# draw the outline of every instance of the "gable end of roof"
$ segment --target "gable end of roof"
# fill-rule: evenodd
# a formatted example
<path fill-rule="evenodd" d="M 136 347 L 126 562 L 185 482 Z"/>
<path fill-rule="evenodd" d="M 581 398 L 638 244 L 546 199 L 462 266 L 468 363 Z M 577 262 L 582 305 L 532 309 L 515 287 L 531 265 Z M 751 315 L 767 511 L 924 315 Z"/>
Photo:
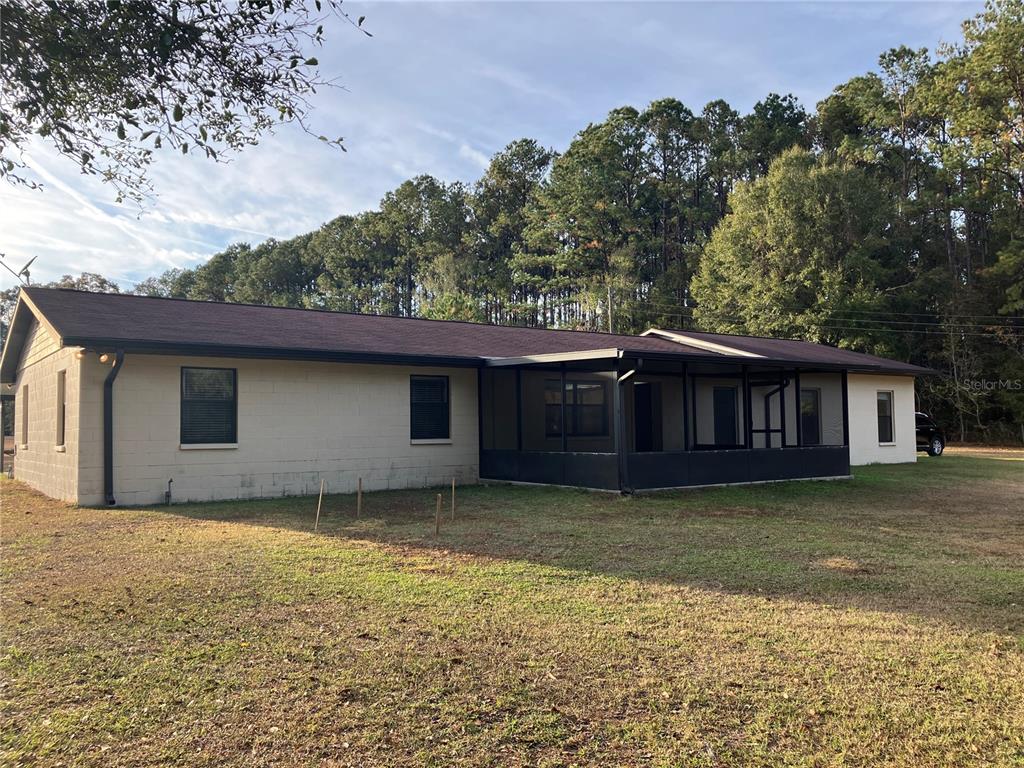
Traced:
<path fill-rule="evenodd" d="M 43 329 L 52 336 L 59 346 L 63 346 L 63 337 L 45 315 L 39 309 L 23 288 L 19 293 L 18 299 L 0 356 L 0 384 L 9 386 L 14 383 L 19 365 L 34 322 L 38 322 Z"/>

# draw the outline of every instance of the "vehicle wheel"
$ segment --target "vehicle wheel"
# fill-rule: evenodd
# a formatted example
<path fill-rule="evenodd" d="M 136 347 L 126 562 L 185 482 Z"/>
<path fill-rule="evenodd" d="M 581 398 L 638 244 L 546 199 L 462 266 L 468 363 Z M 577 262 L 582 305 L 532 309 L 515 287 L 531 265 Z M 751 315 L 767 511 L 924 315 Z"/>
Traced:
<path fill-rule="evenodd" d="M 936 436 L 931 439 L 927 451 L 930 456 L 936 457 L 941 455 L 944 450 L 944 445 L 943 441 L 940 437 Z"/>

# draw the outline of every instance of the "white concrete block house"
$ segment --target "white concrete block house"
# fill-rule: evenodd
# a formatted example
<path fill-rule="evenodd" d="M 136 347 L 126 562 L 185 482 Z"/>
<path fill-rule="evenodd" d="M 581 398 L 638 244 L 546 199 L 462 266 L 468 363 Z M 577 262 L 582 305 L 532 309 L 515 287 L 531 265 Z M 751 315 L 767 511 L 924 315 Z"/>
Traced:
<path fill-rule="evenodd" d="M 624 491 L 849 475 L 851 464 L 915 461 L 914 377 L 929 371 L 907 364 L 806 342 L 653 329 L 640 336 L 536 329 L 34 288 L 22 290 L 0 361 L 0 388 L 15 413 L 15 477 L 51 496 L 84 505 L 133 505 L 315 493 L 322 478 L 331 492 L 353 492 L 359 477 L 368 490 L 484 480 L 533 482 Z"/>

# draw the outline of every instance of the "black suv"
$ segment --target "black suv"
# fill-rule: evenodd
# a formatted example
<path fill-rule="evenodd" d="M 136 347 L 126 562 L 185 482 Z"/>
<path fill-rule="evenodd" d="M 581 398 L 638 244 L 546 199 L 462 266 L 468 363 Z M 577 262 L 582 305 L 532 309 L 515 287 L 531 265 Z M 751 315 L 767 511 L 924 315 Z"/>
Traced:
<path fill-rule="evenodd" d="M 916 436 L 917 450 L 926 452 L 931 456 L 939 456 L 943 453 L 945 445 L 945 435 L 941 428 L 925 413 L 915 412 L 916 422 Z"/>

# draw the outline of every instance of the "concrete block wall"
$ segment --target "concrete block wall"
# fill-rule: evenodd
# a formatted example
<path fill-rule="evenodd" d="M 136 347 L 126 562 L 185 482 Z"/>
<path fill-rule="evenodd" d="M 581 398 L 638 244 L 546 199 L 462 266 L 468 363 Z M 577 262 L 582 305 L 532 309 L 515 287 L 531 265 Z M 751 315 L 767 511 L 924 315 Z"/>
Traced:
<path fill-rule="evenodd" d="M 90 352 L 82 359 L 80 368 L 79 421 L 78 484 L 79 504 L 98 506 L 104 504 L 103 473 L 103 381 L 112 368 L 111 363 L 101 364 L 96 353 Z"/>
<path fill-rule="evenodd" d="M 316 494 L 322 477 L 329 493 L 353 492 L 360 476 L 365 490 L 422 487 L 450 482 L 470 483 L 478 480 L 477 394 L 475 369 L 136 355 L 128 354 L 114 387 L 114 491 L 118 505 L 163 503 L 168 480 L 173 478 L 172 499 L 177 502 Z M 237 368 L 238 404 L 238 443 L 229 448 L 183 448 L 180 443 L 180 371 L 183 366 Z M 85 427 L 81 453 L 81 504 L 102 504 L 102 381 L 109 367 L 87 358 L 82 403 Z M 438 443 L 423 443 L 410 440 L 410 375 L 448 375 L 450 382 L 451 440 Z"/>
<path fill-rule="evenodd" d="M 29 333 L 19 366 L 15 386 L 14 421 L 16 453 L 14 468 L 15 477 L 51 497 L 73 502 L 78 500 L 78 452 L 79 438 L 78 403 L 80 388 L 80 364 L 73 349 L 60 347 L 58 342 L 46 328 L 37 322 Z M 65 376 L 65 419 L 63 444 L 58 446 L 58 375 L 62 370 Z M 28 434 L 23 429 L 26 404 L 24 394 L 26 385 L 28 389 Z"/>
<path fill-rule="evenodd" d="M 917 458 L 914 383 L 914 377 L 865 374 L 850 374 L 848 378 L 848 393 L 850 440 L 850 465 L 863 465 L 875 463 L 904 463 L 915 462 Z M 894 395 L 894 441 L 890 444 L 881 444 L 878 439 L 877 396 L 878 391 L 892 391 Z"/>

